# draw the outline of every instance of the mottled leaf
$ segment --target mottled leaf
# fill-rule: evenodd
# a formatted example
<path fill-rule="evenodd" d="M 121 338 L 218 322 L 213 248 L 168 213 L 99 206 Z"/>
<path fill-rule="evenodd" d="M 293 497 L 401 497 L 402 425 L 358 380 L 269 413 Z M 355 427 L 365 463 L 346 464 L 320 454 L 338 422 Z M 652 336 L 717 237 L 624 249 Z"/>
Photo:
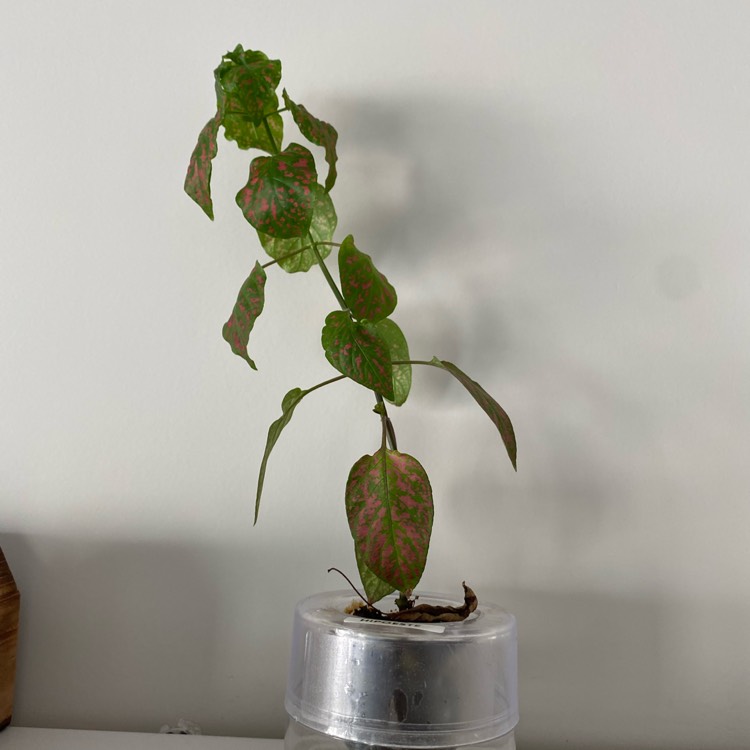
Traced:
<path fill-rule="evenodd" d="M 414 457 L 391 450 L 381 449 L 373 455 L 366 455 L 359 459 L 351 469 L 346 486 L 346 511 L 351 532 L 364 564 L 380 579 L 400 591 L 410 591 L 415 587 L 421 577 L 426 561 L 433 519 L 433 507 L 431 487 L 425 471 Z"/>
<path fill-rule="evenodd" d="M 260 232 L 276 238 L 289 238 L 303 236 L 310 227 L 313 209 L 313 187 L 317 178 L 313 157 L 309 150 L 299 144 L 291 144 L 288 148 L 278 154 L 268 157 L 257 157 L 251 163 L 248 184 L 236 195 L 236 201 L 249 223 Z"/>
<path fill-rule="evenodd" d="M 365 564 L 358 546 L 355 543 L 355 554 L 359 573 L 366 597 L 370 603 L 374 604 L 390 594 L 395 590 L 393 586 L 378 578 Z"/>
<path fill-rule="evenodd" d="M 451 373 L 469 392 L 475 400 L 490 418 L 497 428 L 502 438 L 513 467 L 517 470 L 517 446 L 513 426 L 507 413 L 484 388 L 453 364 L 433 357 L 431 364 L 444 369 Z"/>
<path fill-rule="evenodd" d="M 192 154 L 184 184 L 185 191 L 204 211 L 210 219 L 214 218 L 210 187 L 212 167 L 212 161 L 217 153 L 217 137 L 219 124 L 222 119 L 218 111 L 215 116 L 208 122 L 200 132 L 196 146 Z"/>
<path fill-rule="evenodd" d="M 274 140 L 269 137 L 266 127 L 262 124 L 255 124 L 244 116 L 236 115 L 225 117 L 223 121 L 225 136 L 228 140 L 236 141 L 239 148 L 246 149 L 254 148 L 273 154 L 277 152 L 279 144 L 283 142 L 283 120 L 280 114 L 271 114 L 266 118 Z M 272 113 L 278 105 L 274 104 L 269 107 Z"/>
<path fill-rule="evenodd" d="M 334 185 L 337 176 L 336 167 L 337 156 L 336 147 L 338 135 L 332 125 L 315 117 L 302 105 L 298 105 L 291 100 L 285 90 L 283 90 L 283 98 L 286 106 L 291 112 L 294 120 L 303 136 L 312 143 L 325 148 L 325 159 L 329 165 L 329 169 L 325 184 L 325 189 L 328 193 Z"/>
<path fill-rule="evenodd" d="M 409 360 L 408 344 L 399 326 L 392 319 L 386 319 L 373 324 L 363 324 L 366 329 L 376 334 L 388 345 L 391 361 L 404 361 Z M 394 394 L 394 398 L 390 401 L 396 406 L 400 406 L 406 401 L 410 391 L 412 380 L 412 368 L 410 364 L 401 364 L 392 366 Z"/>
<path fill-rule="evenodd" d="M 223 337 L 230 345 L 233 352 L 247 361 L 251 368 L 258 370 L 255 364 L 248 354 L 247 347 L 250 333 L 256 320 L 262 312 L 264 304 L 264 288 L 266 281 L 266 273 L 257 261 L 249 276 L 242 285 L 229 320 L 224 324 L 222 332 Z"/>
<path fill-rule="evenodd" d="M 384 275 L 377 271 L 369 255 L 361 252 L 355 247 L 353 239 L 350 234 L 344 240 L 339 250 L 338 261 L 342 292 L 347 305 L 356 318 L 376 322 L 389 316 L 396 307 L 397 299 L 396 292 Z"/>
<path fill-rule="evenodd" d="M 269 256 L 279 261 L 278 265 L 288 272 L 307 272 L 317 261 L 314 253 L 310 246 L 310 237 L 306 235 L 289 239 L 277 239 L 259 232 L 259 238 L 262 245 Z M 317 183 L 312 185 L 313 201 L 313 210 L 309 233 L 315 242 L 331 242 L 337 223 L 337 218 L 333 204 L 329 195 Z M 327 257 L 331 251 L 331 245 L 318 245 L 318 251 L 323 258 Z M 301 248 L 308 248 L 299 252 Z"/>
<path fill-rule="evenodd" d="M 296 406 L 309 391 L 304 391 L 299 388 L 294 388 L 285 395 L 282 401 L 282 415 L 270 425 L 268 432 L 266 445 L 259 473 L 256 496 L 254 524 L 257 522 L 261 497 L 267 465 L 269 456 L 281 433 L 291 419 Z"/>
<path fill-rule="evenodd" d="M 227 52 L 214 72 L 218 108 L 221 113 L 224 124 L 236 117 L 242 117 L 248 122 L 260 125 L 264 116 L 278 108 L 278 99 L 275 93 L 281 78 L 281 64 L 279 60 L 270 60 L 263 52 L 243 49 L 240 44 L 231 52 Z"/>
<path fill-rule="evenodd" d="M 322 343 L 327 360 L 341 373 L 390 400 L 394 398 L 391 360 L 387 345 L 381 338 L 361 324 L 353 322 L 345 311 L 334 311 L 327 316 L 322 333 Z"/>

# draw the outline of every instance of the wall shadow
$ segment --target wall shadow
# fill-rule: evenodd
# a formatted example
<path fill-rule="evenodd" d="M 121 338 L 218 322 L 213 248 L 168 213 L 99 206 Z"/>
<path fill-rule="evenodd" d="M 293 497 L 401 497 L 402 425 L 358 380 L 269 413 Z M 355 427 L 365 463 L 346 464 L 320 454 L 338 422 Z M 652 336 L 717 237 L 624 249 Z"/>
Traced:
<path fill-rule="evenodd" d="M 242 589 L 248 556 L 228 545 L 151 540 L 98 539 L 94 530 L 90 537 L 2 534 L 0 541 L 12 567 L 22 598 L 14 724 L 19 726 L 157 732 L 162 724 L 184 718 L 197 722 L 207 734 L 246 736 L 278 735 L 284 721 L 282 699 L 292 613 L 281 624 L 269 622 L 268 610 L 253 609 L 264 583 L 259 579 Z M 263 593 L 263 602 L 272 611 L 277 603 L 272 587 Z"/>

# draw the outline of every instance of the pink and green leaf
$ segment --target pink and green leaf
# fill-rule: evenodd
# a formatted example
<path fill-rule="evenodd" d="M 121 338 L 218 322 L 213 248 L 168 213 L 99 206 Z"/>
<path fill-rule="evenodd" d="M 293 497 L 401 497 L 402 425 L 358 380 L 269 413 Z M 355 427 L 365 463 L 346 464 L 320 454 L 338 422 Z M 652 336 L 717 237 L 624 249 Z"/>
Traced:
<path fill-rule="evenodd" d="M 240 149 L 255 148 L 271 154 L 276 153 L 278 144 L 283 142 L 283 121 L 281 115 L 272 112 L 278 107 L 274 104 L 270 106 L 271 112 L 267 117 L 267 122 L 273 138 L 269 137 L 266 127 L 262 124 L 256 124 L 242 115 L 225 116 L 222 123 L 224 127 L 224 133 L 227 140 L 235 141 Z"/>
<path fill-rule="evenodd" d="M 342 292 L 347 305 L 357 319 L 376 322 L 389 316 L 397 306 L 397 296 L 395 290 L 384 275 L 377 271 L 370 256 L 358 250 L 354 244 L 353 238 L 350 234 L 344 240 L 339 250 L 338 261 Z"/>
<path fill-rule="evenodd" d="M 431 364 L 446 370 L 454 376 L 468 391 L 493 422 L 500 434 L 513 467 L 517 470 L 517 445 L 513 426 L 507 413 L 484 388 L 453 364 L 433 357 Z"/>
<path fill-rule="evenodd" d="M 278 261 L 278 265 L 289 273 L 308 271 L 318 261 L 310 245 L 310 235 L 315 242 L 324 243 L 331 243 L 337 224 L 337 216 L 330 196 L 317 183 L 312 185 L 313 199 L 313 213 L 308 236 L 288 239 L 278 239 L 262 233 L 258 233 L 260 241 L 268 255 Z M 331 246 L 327 244 L 318 245 L 318 251 L 323 259 L 331 253 Z"/>
<path fill-rule="evenodd" d="M 297 405 L 309 391 L 298 388 L 294 388 L 285 395 L 282 401 L 282 415 L 270 425 L 268 432 L 266 445 L 260 468 L 257 486 L 255 509 L 254 523 L 257 523 L 259 512 L 260 503 L 269 456 L 283 430 L 290 421 Z"/>
<path fill-rule="evenodd" d="M 269 157 L 257 157 L 252 161 L 247 185 L 236 195 L 236 201 L 249 223 L 258 231 L 275 238 L 287 239 L 304 235 L 310 227 L 313 211 L 313 187 L 316 183 L 317 175 L 313 158 L 309 150 L 298 144 L 291 144 L 286 150 Z"/>
<path fill-rule="evenodd" d="M 363 324 L 366 329 L 376 334 L 388 345 L 391 361 L 409 361 L 409 354 L 408 345 L 403 333 L 397 324 L 392 319 L 385 319 L 373 324 Z M 407 399 L 411 388 L 412 378 L 412 368 L 410 364 L 393 364 L 392 370 L 394 397 L 391 401 L 395 406 L 401 406 Z"/>
<path fill-rule="evenodd" d="M 221 116 L 219 112 L 204 126 L 199 135 L 196 147 L 192 153 L 184 185 L 185 192 L 200 206 L 210 219 L 214 219 L 210 187 L 212 167 L 212 161 L 217 153 L 217 137 Z"/>
<path fill-rule="evenodd" d="M 278 108 L 278 99 L 275 93 L 281 78 L 281 64 L 279 60 L 270 60 L 263 52 L 243 49 L 239 44 L 232 52 L 227 52 L 214 73 L 217 102 L 225 127 L 228 120 L 239 117 L 257 125 L 261 124 L 264 116 Z"/>
<path fill-rule="evenodd" d="M 334 311 L 327 316 L 322 333 L 322 345 L 327 359 L 339 372 L 390 400 L 394 398 L 391 358 L 387 344 L 376 334 L 361 324 L 353 322 L 345 311 Z"/>
<path fill-rule="evenodd" d="M 370 604 L 374 604 L 390 594 L 395 590 L 393 586 L 378 578 L 365 564 L 358 546 L 355 543 L 355 553 L 360 579 L 364 588 L 364 592 Z"/>
<path fill-rule="evenodd" d="M 373 455 L 366 455 L 359 459 L 351 469 L 346 488 L 346 508 L 348 521 L 358 554 L 366 567 L 380 580 L 400 591 L 411 591 L 419 581 L 425 567 L 433 520 L 433 505 L 431 488 L 426 472 L 416 459 L 409 455 L 382 448 Z"/>
<path fill-rule="evenodd" d="M 336 167 L 337 155 L 336 148 L 338 133 L 332 125 L 315 117 L 302 105 L 298 105 L 291 100 L 284 89 L 282 93 L 286 107 L 291 111 L 294 120 L 303 136 L 312 143 L 324 148 L 326 161 L 329 166 L 328 174 L 325 183 L 325 189 L 328 193 L 334 185 L 337 175 Z"/>
<path fill-rule="evenodd" d="M 247 361 L 251 368 L 257 370 L 255 363 L 248 355 L 247 347 L 250 333 L 256 320 L 262 312 L 264 304 L 264 289 L 267 277 L 260 264 L 256 262 L 255 266 L 242 286 L 230 317 L 223 327 L 222 333 L 223 337 L 230 345 L 233 352 Z"/>

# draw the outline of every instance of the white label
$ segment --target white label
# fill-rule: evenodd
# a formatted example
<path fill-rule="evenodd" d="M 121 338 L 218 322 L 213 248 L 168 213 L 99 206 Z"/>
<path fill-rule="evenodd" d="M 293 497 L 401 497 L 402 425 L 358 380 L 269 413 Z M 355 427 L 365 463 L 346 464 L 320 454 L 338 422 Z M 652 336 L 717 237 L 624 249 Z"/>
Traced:
<path fill-rule="evenodd" d="M 442 633 L 445 631 L 445 626 L 427 623 L 394 621 L 390 620 L 380 620 L 356 617 L 351 616 L 344 619 L 344 623 L 351 623 L 375 625 L 381 625 L 395 627 L 424 630 L 429 632 Z"/>

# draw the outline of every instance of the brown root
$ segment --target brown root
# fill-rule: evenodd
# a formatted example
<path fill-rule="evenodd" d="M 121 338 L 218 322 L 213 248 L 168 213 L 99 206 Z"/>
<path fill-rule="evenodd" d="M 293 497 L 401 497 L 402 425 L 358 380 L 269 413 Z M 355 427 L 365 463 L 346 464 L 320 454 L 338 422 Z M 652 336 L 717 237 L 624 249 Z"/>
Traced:
<path fill-rule="evenodd" d="M 406 609 L 384 613 L 371 605 L 363 605 L 352 613 L 356 616 L 371 619 L 404 622 L 419 622 L 426 623 L 463 621 L 477 608 L 478 600 L 473 590 L 463 582 L 464 594 L 464 604 L 458 607 L 423 604 Z"/>

